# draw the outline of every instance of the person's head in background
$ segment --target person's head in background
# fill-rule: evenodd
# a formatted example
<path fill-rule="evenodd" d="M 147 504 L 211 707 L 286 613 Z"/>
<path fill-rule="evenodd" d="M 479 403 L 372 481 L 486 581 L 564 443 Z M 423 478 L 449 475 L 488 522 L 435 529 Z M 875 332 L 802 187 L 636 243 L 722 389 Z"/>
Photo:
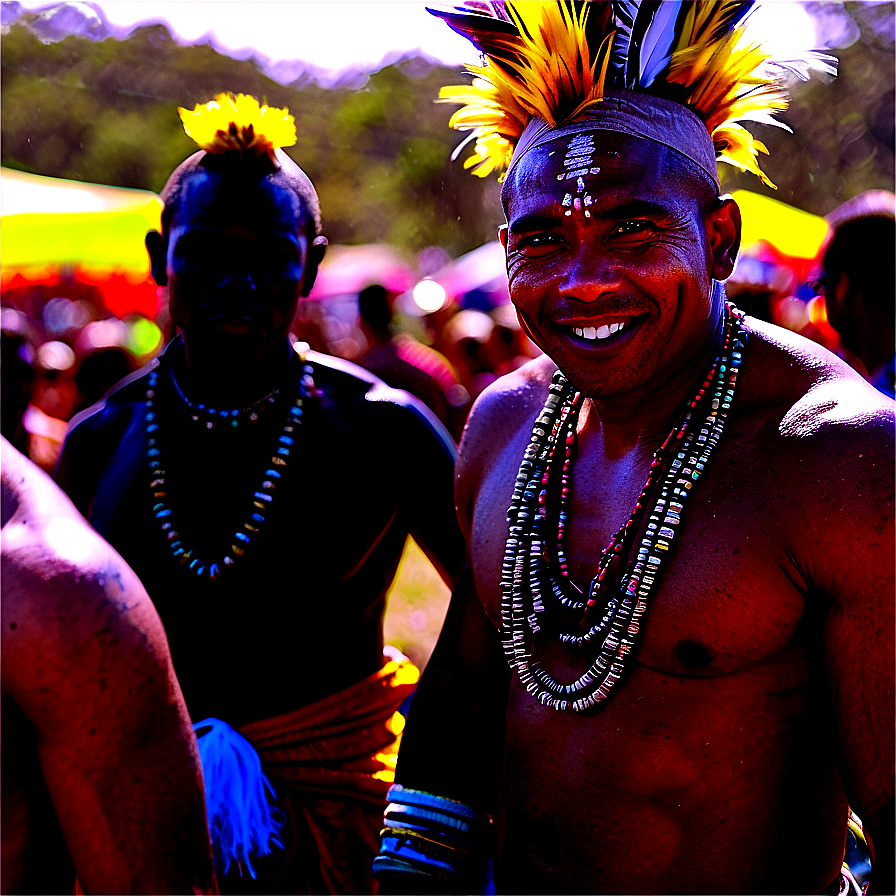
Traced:
<path fill-rule="evenodd" d="M 887 191 L 869 191 L 844 204 L 827 217 L 834 230 L 821 259 L 822 274 L 819 281 L 819 292 L 824 296 L 830 323 L 838 332 L 851 362 L 857 359 L 865 369 L 860 371 L 880 389 L 883 385 L 879 379 L 892 364 L 896 337 L 896 277 L 894 273 L 894 247 L 896 243 L 896 195 Z M 892 376 L 889 389 L 892 396 Z"/>
<path fill-rule="evenodd" d="M 393 316 L 388 293 L 385 287 L 376 283 L 368 286 L 361 290 L 358 297 L 360 324 L 361 329 L 370 346 L 387 343 L 392 337 L 391 327 Z"/>

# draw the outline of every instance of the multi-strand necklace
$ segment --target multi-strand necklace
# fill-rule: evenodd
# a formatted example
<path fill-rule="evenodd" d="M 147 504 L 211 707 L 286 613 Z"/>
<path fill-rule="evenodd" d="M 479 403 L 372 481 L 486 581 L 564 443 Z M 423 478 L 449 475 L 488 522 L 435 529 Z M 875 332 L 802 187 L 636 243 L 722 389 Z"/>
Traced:
<path fill-rule="evenodd" d="M 150 485 L 153 501 L 152 512 L 166 539 L 173 558 L 198 577 L 217 579 L 223 570 L 236 564 L 242 557 L 269 515 L 275 492 L 285 471 L 294 445 L 296 428 L 301 424 L 306 400 L 314 393 L 313 370 L 303 352 L 298 352 L 298 359 L 302 366 L 297 396 L 291 404 L 278 432 L 276 446 L 264 472 L 260 486 L 252 496 L 251 509 L 246 520 L 235 532 L 228 551 L 218 559 L 200 558 L 194 548 L 188 546 L 175 523 L 173 512 L 168 502 L 168 482 L 159 445 L 160 425 L 155 403 L 159 379 L 159 367 L 155 368 L 149 375 L 146 394 L 146 411 L 144 415 Z M 171 381 L 185 411 L 191 420 L 210 430 L 219 422 L 228 422 L 235 428 L 241 418 L 255 422 L 262 407 L 273 406 L 280 391 L 280 386 L 248 408 L 229 410 L 219 410 L 190 402 L 176 381 L 172 363 L 169 367 Z"/>
<path fill-rule="evenodd" d="M 746 337 L 740 312 L 726 303 L 722 348 L 712 367 L 653 457 L 647 480 L 631 514 L 602 552 L 586 597 L 570 579 L 563 541 L 569 511 L 570 471 L 576 445 L 576 425 L 583 398 L 559 371 L 553 377 L 545 406 L 534 424 L 532 436 L 519 470 L 507 518 L 510 525 L 502 571 L 502 640 L 508 661 L 528 691 L 542 703 L 557 710 L 584 711 L 607 698 L 633 659 L 642 621 L 689 498 L 720 439 L 732 401 Z M 588 647 L 597 652 L 588 670 L 571 683 L 558 682 L 531 656 L 536 642 L 551 637 L 578 649 Z M 648 519 L 634 560 L 618 578 L 609 574 L 618 567 L 623 549 L 641 528 L 645 513 Z"/>

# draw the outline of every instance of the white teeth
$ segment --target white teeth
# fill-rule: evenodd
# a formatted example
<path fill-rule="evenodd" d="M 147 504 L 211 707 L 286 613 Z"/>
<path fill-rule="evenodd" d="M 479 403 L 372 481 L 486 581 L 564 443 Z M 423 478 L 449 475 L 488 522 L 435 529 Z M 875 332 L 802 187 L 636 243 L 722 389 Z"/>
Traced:
<path fill-rule="evenodd" d="M 573 332 L 578 336 L 587 340 L 604 339 L 615 333 L 621 331 L 625 326 L 624 322 L 603 325 L 599 328 L 591 327 L 572 327 Z"/>

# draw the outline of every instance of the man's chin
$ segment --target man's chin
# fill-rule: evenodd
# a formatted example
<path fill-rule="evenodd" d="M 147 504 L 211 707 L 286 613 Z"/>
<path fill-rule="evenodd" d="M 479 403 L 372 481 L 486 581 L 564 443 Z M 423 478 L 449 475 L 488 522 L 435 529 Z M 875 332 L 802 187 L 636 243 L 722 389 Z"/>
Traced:
<path fill-rule="evenodd" d="M 210 322 L 209 329 L 212 334 L 227 338 L 243 338 L 250 337 L 259 330 L 257 322 L 251 318 L 241 317 L 235 318 L 224 317 L 217 318 Z"/>
<path fill-rule="evenodd" d="M 236 361 L 254 358 L 270 343 L 270 334 L 256 322 L 246 319 L 232 320 L 218 319 L 207 323 L 202 328 L 194 328 L 187 336 L 187 342 L 200 354 L 211 360 L 231 359 Z"/>

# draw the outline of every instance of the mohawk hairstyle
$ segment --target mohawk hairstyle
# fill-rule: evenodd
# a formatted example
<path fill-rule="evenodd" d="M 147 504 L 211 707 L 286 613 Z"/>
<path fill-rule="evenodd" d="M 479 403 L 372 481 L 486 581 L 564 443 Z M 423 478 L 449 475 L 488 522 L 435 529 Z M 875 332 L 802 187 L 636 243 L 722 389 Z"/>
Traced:
<path fill-rule="evenodd" d="M 260 104 L 256 98 L 245 94 L 220 93 L 206 104 L 197 104 L 192 111 L 179 106 L 178 111 L 185 131 L 204 151 L 214 156 L 238 156 L 244 158 L 267 159 L 274 170 L 279 166 L 275 156 L 275 149 L 296 144 L 296 131 L 294 119 L 287 110 Z"/>
<path fill-rule="evenodd" d="M 471 133 L 452 154 L 454 159 L 469 140 L 475 140 L 475 152 L 464 162 L 478 177 L 506 170 L 521 134 L 531 120 L 538 118 L 556 128 L 601 102 L 606 91 L 633 91 L 677 102 L 699 116 L 713 142 L 716 158 L 756 175 L 766 184 L 774 186 L 758 166 L 758 153 L 768 149 L 738 122 L 753 121 L 789 129 L 772 115 L 788 108 L 787 77 L 808 78 L 811 71 L 836 75 L 836 59 L 813 50 L 789 59 L 775 58 L 750 36 L 749 16 L 754 0 L 498 0 L 470 0 L 450 11 L 428 10 L 470 41 L 482 55 L 482 64 L 466 66 L 473 85 L 442 87 L 438 101 L 461 104 L 448 123 L 453 128 Z"/>
<path fill-rule="evenodd" d="M 321 234 L 321 216 L 319 199 L 312 183 L 305 173 L 281 148 L 296 144 L 296 129 L 294 119 L 287 109 L 260 104 L 256 98 L 245 94 L 220 93 L 206 104 L 197 104 L 192 111 L 179 106 L 178 111 L 185 131 L 203 150 L 193 154 L 172 173 L 161 194 L 164 205 L 162 217 L 163 228 L 167 229 L 179 205 L 184 186 L 198 168 L 251 177 L 269 177 L 297 195 L 317 237 Z"/>

